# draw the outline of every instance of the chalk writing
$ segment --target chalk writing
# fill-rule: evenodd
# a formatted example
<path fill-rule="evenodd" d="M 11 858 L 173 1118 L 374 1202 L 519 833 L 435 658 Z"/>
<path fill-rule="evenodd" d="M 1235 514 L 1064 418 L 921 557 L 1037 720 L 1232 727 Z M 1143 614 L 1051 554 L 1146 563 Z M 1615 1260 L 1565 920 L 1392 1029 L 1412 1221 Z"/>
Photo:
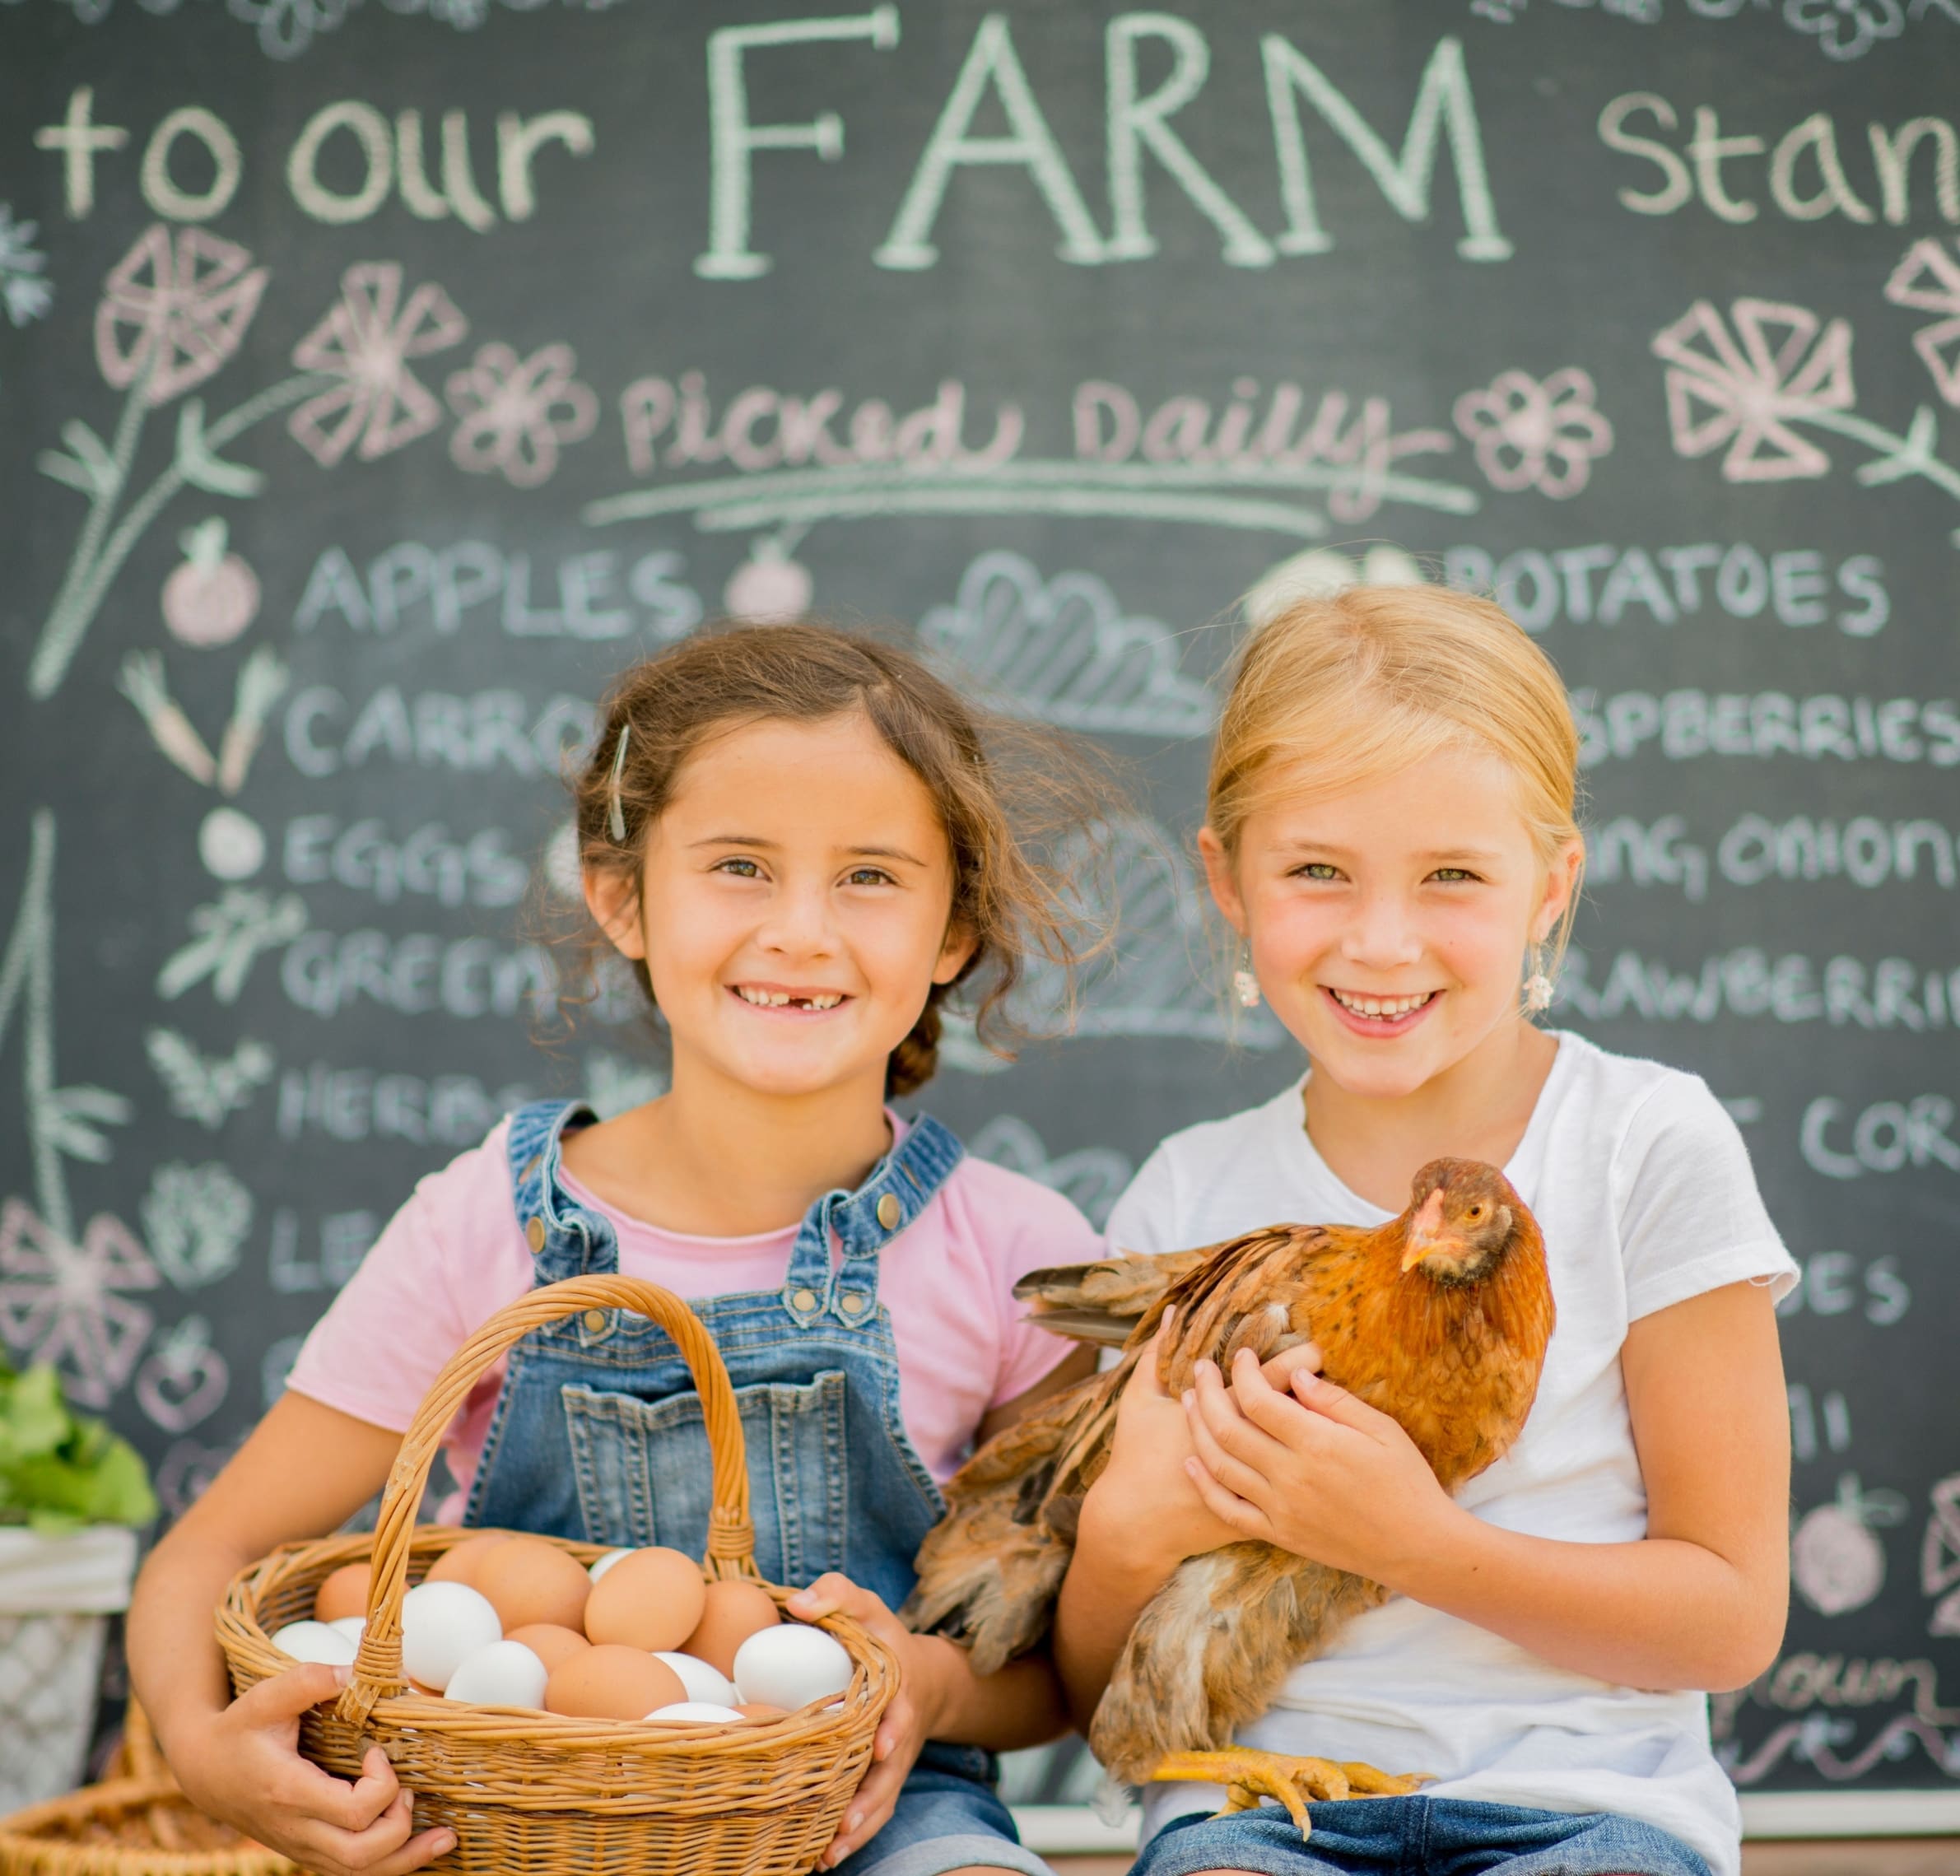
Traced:
<path fill-rule="evenodd" d="M 1046 581 L 1025 557 L 1003 550 L 984 554 L 969 565 L 952 604 L 933 608 L 919 622 L 919 641 L 935 665 L 973 685 L 994 708 L 1079 729 L 1190 737 L 1207 734 L 1216 710 L 1205 685 L 1179 674 L 1176 640 L 1169 628 L 1153 619 L 1127 617 L 1106 583 L 1091 573 L 1069 570 Z"/>
<path fill-rule="evenodd" d="M 1748 887 L 1771 880 L 1803 881 L 1841 878 L 1869 891 L 1896 879 L 1950 891 L 1960 885 L 1960 833 L 1931 818 L 1886 822 L 1872 816 L 1858 816 L 1846 822 L 1798 816 L 1779 822 L 1754 812 L 1742 815 L 1720 837 L 1713 853 L 1714 870 L 1729 884 Z M 1681 843 L 1686 825 L 1679 816 L 1667 816 L 1646 826 L 1631 817 L 1618 817 L 1588 834 L 1590 882 L 1678 885 L 1692 902 L 1704 897 L 1710 877 L 1710 853 L 1701 845 Z"/>
<path fill-rule="evenodd" d="M 1899 1493 L 1888 1490 L 1865 1492 L 1855 1473 L 1840 1475 L 1834 1501 L 1811 1510 L 1796 1524 L 1790 1540 L 1792 1584 L 1808 1604 L 1824 1616 L 1838 1616 L 1866 1606 L 1878 1595 L 1885 1579 L 1885 1552 L 1874 1529 L 1901 1523 L 1907 1514 L 1907 1503 Z"/>
<path fill-rule="evenodd" d="M 1693 543 L 1653 550 L 1601 542 L 1545 551 L 1525 548 L 1498 559 L 1481 547 L 1452 547 L 1444 555 L 1444 579 L 1458 589 L 1492 594 L 1526 630 L 1538 634 L 1562 621 L 1614 626 L 1624 622 L 1669 625 L 1715 607 L 1732 618 L 1774 617 L 1787 626 L 1801 628 L 1832 622 L 1849 636 L 1866 637 L 1880 631 L 1892 616 L 1883 562 L 1874 555 L 1854 555 L 1838 562 L 1833 576 L 1823 552 L 1809 548 L 1762 553 L 1749 543 Z M 1857 610 L 1833 611 L 1832 584 Z"/>
<path fill-rule="evenodd" d="M 1875 698 L 1826 693 L 1797 698 L 1783 692 L 1717 693 L 1686 688 L 1660 695 L 1640 690 L 1601 695 L 1588 687 L 1571 694 L 1575 718 L 1581 731 L 1581 763 L 1590 770 L 1613 759 L 1628 760 L 1646 748 L 1672 762 L 1716 756 L 1751 756 L 1761 760 L 1787 755 L 1809 761 L 1873 761 L 1945 768 L 1960 765 L 1960 715 L 1951 699 Z"/>
<path fill-rule="evenodd" d="M 1949 1132 L 1957 1113 L 1954 1101 L 1942 1094 L 1929 1093 L 1907 1100 L 1889 1100 L 1869 1104 L 1854 1115 L 1836 1098 L 1822 1096 L 1808 1102 L 1800 1122 L 1799 1146 L 1805 1163 L 1824 1177 L 1841 1180 L 1934 1168 L 1960 1173 L 1960 1144 Z"/>
<path fill-rule="evenodd" d="M 1709 874 L 1708 856 L 1705 847 L 1681 841 L 1687 826 L 1681 816 L 1669 814 L 1648 825 L 1631 816 L 1620 816 L 1602 826 L 1586 829 L 1587 883 L 1595 887 L 1625 882 L 1644 887 L 1655 884 L 1678 887 L 1690 902 L 1698 903 L 1706 898 Z"/>
<path fill-rule="evenodd" d="M 272 1050 L 250 1038 L 241 1039 L 228 1056 L 205 1056 L 189 1038 L 173 1030 L 156 1026 L 145 1031 L 145 1047 L 151 1064 L 166 1089 L 171 1112 L 214 1132 L 221 1129 L 231 1114 L 249 1106 L 256 1089 L 270 1080 L 276 1063 Z"/>
<path fill-rule="evenodd" d="M 253 1218 L 252 1194 L 225 1165 L 212 1161 L 196 1166 L 173 1161 L 155 1169 L 142 1208 L 146 1241 L 153 1259 L 177 1288 L 189 1291 L 220 1281 L 236 1269 Z"/>
<path fill-rule="evenodd" d="M 296 885 L 330 882 L 392 904 L 407 895 L 433 897 L 446 905 L 509 906 L 521 899 L 529 882 L 529 867 L 508 850 L 508 836 L 500 828 L 483 829 L 466 839 L 453 839 L 441 822 L 425 823 L 397 841 L 389 839 L 381 822 L 370 817 L 344 825 L 333 815 L 309 815 L 288 822 L 282 843 L 282 862 L 285 879 Z"/>
<path fill-rule="evenodd" d="M 394 934 L 365 929 L 338 935 L 311 930 L 286 943 L 279 978 L 289 1002 L 326 1019 L 365 1002 L 405 1015 L 440 1014 L 459 1019 L 545 1016 L 554 1008 L 560 988 L 560 973 L 551 952 L 537 944 L 503 945 L 477 935 L 449 941 L 427 933 Z"/>
<path fill-rule="evenodd" d="M 1902 1320 L 1911 1309 L 1911 1292 L 1897 1270 L 1897 1259 L 1889 1255 L 1874 1259 L 1861 1266 L 1855 1255 L 1830 1250 L 1799 1259 L 1799 1281 L 1776 1306 L 1779 1316 L 1805 1313 L 1827 1318 L 1857 1311 L 1864 1321 L 1879 1327 L 1889 1327 Z"/>
<path fill-rule="evenodd" d="M 1840 1455 L 1850 1450 L 1853 1438 L 1849 1407 L 1842 1393 L 1833 1390 L 1818 1402 L 1807 1384 L 1790 1384 L 1786 1390 L 1791 1426 L 1792 1457 L 1797 1464 L 1809 1464 L 1818 1459 L 1824 1450 Z"/>
<path fill-rule="evenodd" d="M 350 1279 L 380 1231 L 381 1222 L 371 1212 L 358 1210 L 325 1214 L 319 1220 L 316 1260 L 306 1262 L 299 1256 L 299 1223 L 295 1212 L 283 1207 L 274 1215 L 268 1249 L 268 1281 L 275 1293 L 288 1294 L 339 1289 Z"/>
<path fill-rule="evenodd" d="M 1934 379 L 1939 396 L 1948 405 L 1960 407 L 1960 349 L 1949 357 L 1945 349 L 1960 341 L 1960 264 L 1935 239 L 1927 237 L 1912 244 L 1885 283 L 1885 297 L 1895 305 L 1943 314 L 1947 316 L 1919 329 L 1914 335 L 1913 346 Z"/>
<path fill-rule="evenodd" d="M 1960 1026 L 1960 968 L 1927 969 L 1901 957 L 1884 957 L 1874 963 L 1841 954 L 1818 961 L 1796 952 L 1772 955 L 1759 947 L 1746 946 L 1710 956 L 1685 971 L 1633 949 L 1619 949 L 1603 965 L 1578 947 L 1569 952 L 1558 986 L 1558 1000 L 1590 1020 L 1712 1022 L 1719 1019 L 1767 1017 L 1782 1025 L 1823 1022 L 1863 1030 L 1937 1033 Z"/>
<path fill-rule="evenodd" d="M 971 1154 L 1024 1175 L 1067 1195 L 1099 1229 L 1134 1171 L 1134 1161 L 1114 1148 L 1087 1147 L 1050 1157 L 1036 1129 L 1017 1117 L 1003 1114 L 985 1123 L 967 1143 Z"/>
<path fill-rule="evenodd" d="M 0 202 L 0 310 L 4 310 L 11 324 L 18 329 L 46 315 L 54 304 L 54 288 L 46 274 L 46 256 L 33 245 L 39 230 L 35 222 L 16 221 L 9 205 Z"/>
<path fill-rule="evenodd" d="M 1592 462 L 1613 449 L 1613 428 L 1596 406 L 1596 390 L 1590 374 L 1570 365 L 1539 381 L 1520 370 L 1502 371 L 1487 389 L 1467 392 L 1457 399 L 1453 413 L 1458 427 L 1472 444 L 1478 466 L 1494 487 L 1508 493 L 1534 487 L 1553 500 L 1566 500 L 1582 491 L 1590 481 Z"/>
<path fill-rule="evenodd" d="M 285 1070 L 279 1082 L 277 1124 L 280 1138 L 291 1141 L 316 1135 L 349 1143 L 375 1138 L 460 1147 L 477 1143 L 500 1117 L 532 1098 L 522 1084 L 491 1091 L 474 1075 L 456 1074 L 426 1077 L 351 1068 L 337 1069 L 316 1061 L 305 1068 Z"/>
<path fill-rule="evenodd" d="M 210 1343 L 210 1324 L 203 1316 L 193 1315 L 156 1335 L 149 1355 L 136 1374 L 133 1392 L 139 1406 L 153 1423 L 169 1433 L 184 1433 L 207 1418 L 222 1404 L 229 1386 L 229 1369 L 221 1354 Z"/>
<path fill-rule="evenodd" d="M 398 686 L 384 685 L 354 705 L 330 686 L 310 687 L 295 694 L 283 716 L 284 747 L 291 766 L 301 775 L 318 779 L 373 763 L 484 774 L 504 769 L 524 777 L 556 776 L 565 757 L 589 739 L 594 706 L 586 700 L 561 695 L 532 706 L 518 691 L 500 689 L 462 696 L 440 691 L 406 695 Z"/>

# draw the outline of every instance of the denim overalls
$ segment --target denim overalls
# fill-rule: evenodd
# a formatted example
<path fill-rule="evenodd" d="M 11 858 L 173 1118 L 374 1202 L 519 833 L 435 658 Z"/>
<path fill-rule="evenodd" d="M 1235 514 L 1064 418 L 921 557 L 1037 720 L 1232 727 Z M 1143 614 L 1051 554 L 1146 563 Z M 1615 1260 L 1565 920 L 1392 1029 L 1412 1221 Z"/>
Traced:
<path fill-rule="evenodd" d="M 877 1302 L 880 1251 L 922 1212 L 964 1156 L 961 1143 L 938 1122 L 922 1115 L 857 1191 L 826 1194 L 803 1220 L 782 1288 L 693 1301 L 729 1372 L 745 1439 L 757 1568 L 769 1581 L 803 1587 L 828 1571 L 840 1571 L 896 1608 L 913 1586 L 917 1546 L 944 1511 L 944 1499 L 907 1436 L 900 1413 L 900 1376 L 889 1315 Z M 685 1363 L 666 1332 L 629 1311 L 593 1310 L 533 1331 L 512 1348 L 463 1520 L 622 1547 L 664 1544 L 699 1558 L 705 1550 L 711 1470 L 701 1403 Z M 891 1823 L 840 1867 L 852 1876 L 925 1876 L 971 1861 L 1040 1874 L 1047 1867 L 1014 1843 L 1011 1820 L 992 1790 L 992 1757 L 977 1748 L 931 1744 L 920 1757 Z M 515 1204 L 540 1286 L 582 1275 L 617 1273 L 618 1250 L 611 1222 L 572 1199 L 561 1180 L 561 1135 L 597 1117 L 582 1103 L 538 1102 L 512 1116 L 507 1147 Z"/>

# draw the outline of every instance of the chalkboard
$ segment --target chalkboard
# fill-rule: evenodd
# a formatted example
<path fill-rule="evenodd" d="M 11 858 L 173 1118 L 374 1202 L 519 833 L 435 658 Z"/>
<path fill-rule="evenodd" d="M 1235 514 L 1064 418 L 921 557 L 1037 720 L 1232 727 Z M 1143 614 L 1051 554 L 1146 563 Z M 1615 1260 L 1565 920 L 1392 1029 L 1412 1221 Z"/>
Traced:
<path fill-rule="evenodd" d="M 583 1088 L 614 1108 L 659 1086 L 629 999 L 605 999 L 566 1050 L 533 1041 L 557 971 L 524 910 L 533 878 L 563 880 L 566 805 L 556 775 L 609 673 L 721 611 L 883 619 L 1009 710 L 1103 738 L 1146 775 L 1145 823 L 1114 831 L 1126 937 L 1090 983 L 1076 1029 L 1003 1069 L 957 1032 L 929 1102 L 980 1151 L 1064 1188 L 1097 1215 L 1163 1133 L 1262 1097 L 1298 1070 L 1271 1023 L 1225 1015 L 1188 854 L 1234 600 L 1267 580 L 1438 578 L 1497 589 L 1562 665 L 1583 723 L 1592 834 L 1589 896 L 1557 1018 L 1608 1045 L 1702 1072 L 1744 1125 L 1771 1208 L 1805 1271 L 1785 1322 L 1795 1463 L 1794 1611 L 1776 1668 L 1713 1709 L 1720 1753 L 1745 1794 L 1953 1790 L 1960 1770 L 1960 1459 L 1946 1388 L 1960 1217 L 1960 6 L 1949 0 L 1193 0 L 1176 12 L 915 0 L 824 15 L 673 0 L 7 0 L 0 7 L 0 551 L 7 789 L 0 809 L 0 1335 L 139 1440 L 179 1512 L 277 1392 L 297 1342 L 413 1182 L 525 1096 Z M 1021 1799 L 1081 1797 L 1094 1776 L 1064 1754 L 1016 1767 Z"/>

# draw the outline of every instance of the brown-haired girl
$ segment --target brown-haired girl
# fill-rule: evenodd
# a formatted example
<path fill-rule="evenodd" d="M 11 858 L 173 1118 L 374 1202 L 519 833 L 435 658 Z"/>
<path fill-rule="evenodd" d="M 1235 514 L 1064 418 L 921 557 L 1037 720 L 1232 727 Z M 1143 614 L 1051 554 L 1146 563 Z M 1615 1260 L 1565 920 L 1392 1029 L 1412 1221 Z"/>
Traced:
<path fill-rule="evenodd" d="M 1575 816 L 1578 743 L 1562 684 L 1543 651 L 1494 604 L 1434 587 L 1360 589 L 1294 604 L 1250 636 L 1221 717 L 1201 845 L 1213 897 L 1242 943 L 1241 998 L 1265 1002 L 1306 1052 L 1307 1072 L 1268 1103 L 1172 1136 L 1143 1166 L 1109 1221 L 1117 1245 L 1151 1253 L 1218 1241 L 1282 1218 L 1382 1223 L 1402 1209 L 1418 1169 L 1443 1155 L 1499 1163 L 1543 1227 L 1557 1317 L 1532 1414 L 1513 1448 L 1450 1500 L 1399 1425 L 1302 1366 L 1276 1388 L 1244 1351 L 1228 1376 L 1207 1366 L 1183 1402 L 1166 1399 L 1148 1362 L 1124 1397 L 1110 1464 L 1086 1498 L 1054 1642 L 1077 1712 L 1092 1713 L 1137 1613 L 1184 1557 L 1252 1537 L 1372 1580 L 1392 1592 L 1290 1674 L 1273 1708 L 1241 1734 L 1250 1748 L 1432 1776 L 1421 1795 L 1313 1804 L 1308 1841 L 1276 1806 L 1212 1818 L 1224 1795 L 1185 1785 L 1152 1787 L 1138 1876 L 1381 1876 L 1418 1868 L 1435 1876 L 1737 1876 L 1739 1830 L 1734 1793 L 1711 1751 L 1705 1690 L 1743 1686 L 1775 1658 L 1786 1607 L 1787 1422 L 1772 1306 L 1796 1272 L 1763 1208 L 1738 1128 L 1700 1078 L 1541 1029 L 1584 858 Z"/>
<path fill-rule="evenodd" d="M 1096 1254 L 1100 1241 L 1068 1202 L 1027 1179 L 970 1158 L 943 1125 L 885 1105 L 930 1077 L 947 993 L 975 978 L 994 1003 L 1031 955 L 1069 961 L 1063 896 L 1017 834 L 978 723 L 949 687 L 910 657 L 868 640 L 798 625 L 710 633 L 635 667 L 612 690 L 575 795 L 585 899 L 600 931 L 640 975 L 671 1040 L 671 1091 L 607 1121 L 579 1102 L 529 1106 L 416 1189 L 301 1350 L 284 1395 L 145 1569 L 129 1624 L 133 1676 L 171 1763 L 194 1800 L 324 1876 L 398 1876 L 453 1847 L 448 1832 L 413 1832 L 411 1801 L 377 1750 L 350 1787 L 296 1756 L 298 1715 L 333 1692 L 345 1670 L 299 1666 L 230 1704 L 208 1613 L 234 1571 L 277 1543 L 330 1532 L 377 1491 L 431 1378 L 482 1322 L 533 1285 L 613 1270 L 653 1280 L 689 1299 L 718 1342 L 742 1409 L 762 1575 L 805 1590 L 793 1613 L 850 1612 L 898 1650 L 905 1678 L 825 1866 L 890 1876 L 1046 1867 L 1020 1846 L 992 1785 L 989 1752 L 1050 1739 L 1065 1725 L 1059 1688 L 1043 1660 L 977 1681 L 960 1649 L 906 1633 L 889 1613 L 910 1589 L 913 1553 L 943 1506 L 938 1487 L 972 1446 L 1084 1371 L 1087 1360 L 1020 1321 L 1012 1287 L 1031 1267 Z M 459 1522 L 703 1554 L 710 1470 L 698 1399 L 672 1343 L 639 1317 L 614 1311 L 534 1332 L 479 1386 L 448 1436 Z"/>

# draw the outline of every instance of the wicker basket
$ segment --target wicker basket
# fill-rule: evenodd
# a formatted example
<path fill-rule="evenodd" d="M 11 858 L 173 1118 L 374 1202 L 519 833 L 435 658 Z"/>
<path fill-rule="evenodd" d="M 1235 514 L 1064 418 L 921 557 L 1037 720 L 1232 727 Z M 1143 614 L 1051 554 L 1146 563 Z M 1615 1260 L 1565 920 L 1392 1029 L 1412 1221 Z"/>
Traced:
<path fill-rule="evenodd" d="M 473 1533 L 412 1523 L 440 1438 L 480 1374 L 530 1330 L 582 1311 L 625 1308 L 652 1320 L 669 1334 L 688 1364 L 701 1399 L 713 1465 L 713 1503 L 704 1573 L 710 1579 L 757 1576 L 742 1430 L 732 1389 L 712 1339 L 685 1303 L 649 1282 L 603 1275 L 539 1287 L 492 1317 L 448 1362 L 419 1409 L 392 1469 L 375 1531 L 282 1547 L 233 1580 L 218 1613 L 217 1630 L 237 1693 L 291 1665 L 268 1639 L 283 1623 L 310 1615 L 317 1585 L 335 1567 L 371 1557 L 375 1574 L 367 1627 L 348 1683 L 334 1707 L 314 1709 L 301 1723 L 300 1750 L 332 1772 L 353 1777 L 368 1745 L 379 1743 L 416 1799 L 417 1827 L 449 1827 L 458 1846 L 431 1868 L 482 1876 L 587 1876 L 587 1872 L 631 1870 L 635 1876 L 803 1876 L 826 1847 L 869 1759 L 878 1722 L 898 1687 L 898 1662 L 885 1644 L 848 1618 L 822 1621 L 852 1656 L 856 1670 L 841 1702 L 818 1702 L 770 1723 L 683 1729 L 573 1719 L 524 1710 L 462 1705 L 412 1692 L 403 1674 L 400 1647 L 402 1597 L 445 1551 Z M 584 1563 L 602 1555 L 602 1546 L 552 1539 Z M 764 1584 L 780 1604 L 793 1592 Z"/>

